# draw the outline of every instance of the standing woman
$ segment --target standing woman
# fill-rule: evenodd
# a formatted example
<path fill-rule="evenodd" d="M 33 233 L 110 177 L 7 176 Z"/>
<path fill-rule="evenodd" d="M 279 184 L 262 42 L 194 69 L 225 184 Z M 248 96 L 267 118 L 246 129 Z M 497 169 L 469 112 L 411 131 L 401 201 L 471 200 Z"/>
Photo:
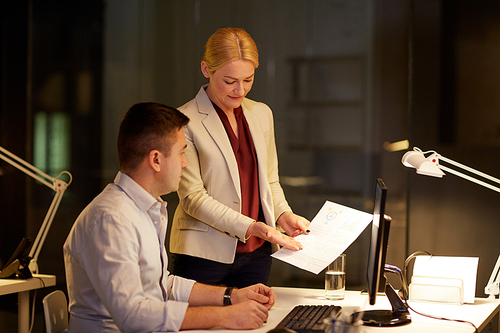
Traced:
<path fill-rule="evenodd" d="M 170 249 L 174 258 L 173 274 L 209 284 L 220 284 L 240 288 L 256 283 L 267 283 L 271 266 L 272 243 L 294 250 L 300 250 L 303 246 L 291 237 L 307 232 L 309 221 L 293 213 L 286 200 L 279 182 L 278 165 L 272 112 L 267 105 L 245 98 L 252 87 L 255 71 L 258 66 L 258 52 L 254 41 L 246 31 L 236 28 L 223 28 L 215 32 L 207 41 L 201 67 L 202 74 L 209 79 L 209 83 L 201 88 L 195 98 L 178 109 L 192 119 L 184 129 L 188 147 L 184 152 L 189 165 L 183 171 L 178 192 L 180 201 L 175 213 L 170 240 Z M 282 234 L 277 227 L 285 231 L 289 236 Z"/>

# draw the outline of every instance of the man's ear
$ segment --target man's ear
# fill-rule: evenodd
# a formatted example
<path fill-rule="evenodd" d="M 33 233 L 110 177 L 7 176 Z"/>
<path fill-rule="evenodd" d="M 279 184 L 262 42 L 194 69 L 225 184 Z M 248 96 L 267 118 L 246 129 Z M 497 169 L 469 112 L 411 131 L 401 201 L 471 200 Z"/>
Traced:
<path fill-rule="evenodd" d="M 157 150 L 151 150 L 149 154 L 149 163 L 152 168 L 157 172 L 159 172 L 161 169 L 161 165 L 160 152 Z"/>

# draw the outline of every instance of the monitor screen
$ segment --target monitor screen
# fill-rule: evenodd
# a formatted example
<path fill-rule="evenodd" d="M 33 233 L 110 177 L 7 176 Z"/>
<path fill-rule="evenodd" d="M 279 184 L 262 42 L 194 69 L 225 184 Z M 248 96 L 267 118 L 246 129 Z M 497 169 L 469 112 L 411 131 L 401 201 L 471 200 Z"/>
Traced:
<path fill-rule="evenodd" d="M 363 323 L 370 326 L 389 327 L 404 325 L 411 323 L 411 318 L 408 310 L 406 306 L 386 279 L 385 274 L 385 264 L 388 245 L 391 218 L 385 214 L 385 206 L 387 194 L 387 188 L 382 179 L 378 178 L 376 183 L 370 244 L 369 250 L 367 270 L 367 276 L 369 301 L 370 305 L 376 304 L 377 293 L 382 292 L 388 298 L 392 308 L 391 310 L 367 310 L 352 315 L 359 319 L 359 314 L 362 314 Z"/>
<path fill-rule="evenodd" d="M 390 218 L 385 215 L 385 204 L 387 193 L 387 188 L 381 178 L 377 179 L 373 211 L 373 216 L 368 261 L 367 274 L 369 301 L 371 305 L 375 305 L 377 292 L 384 292 L 386 280 L 385 281 L 384 268 L 387 250 L 390 222 Z"/>

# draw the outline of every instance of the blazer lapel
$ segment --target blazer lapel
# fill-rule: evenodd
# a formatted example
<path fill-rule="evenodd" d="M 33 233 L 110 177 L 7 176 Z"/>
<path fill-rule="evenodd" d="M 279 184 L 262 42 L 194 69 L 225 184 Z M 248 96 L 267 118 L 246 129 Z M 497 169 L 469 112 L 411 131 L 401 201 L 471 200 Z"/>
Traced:
<path fill-rule="evenodd" d="M 241 198 L 241 189 L 237 162 L 225 129 L 219 117 L 206 93 L 203 86 L 196 97 L 199 113 L 208 115 L 201 122 L 222 153 L 227 163 L 232 180 L 239 197 Z"/>
<path fill-rule="evenodd" d="M 267 150 L 265 138 L 260 125 L 260 121 L 258 117 L 249 109 L 246 103 L 243 103 L 242 108 L 249 127 L 252 138 L 256 151 L 259 168 L 260 172 L 266 170 L 267 160 Z"/>
<path fill-rule="evenodd" d="M 269 187 L 267 173 L 268 158 L 267 153 L 268 151 L 265 136 L 262 130 L 259 118 L 247 107 L 246 103 L 243 103 L 242 107 L 243 107 L 245 117 L 249 126 L 249 127 L 256 152 L 259 176 L 259 185 L 262 205 L 269 203 L 268 199 L 272 202 L 271 194 L 268 191 Z"/>

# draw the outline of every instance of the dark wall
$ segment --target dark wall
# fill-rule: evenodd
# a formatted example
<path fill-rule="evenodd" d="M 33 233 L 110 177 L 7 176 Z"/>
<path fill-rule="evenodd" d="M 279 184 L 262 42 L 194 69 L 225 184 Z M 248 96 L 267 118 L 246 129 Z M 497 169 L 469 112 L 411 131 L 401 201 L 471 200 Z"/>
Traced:
<path fill-rule="evenodd" d="M 30 164 L 35 164 L 35 155 L 46 156 L 36 166 L 54 178 L 64 169 L 73 175 L 73 180 L 63 197 L 39 256 L 38 265 L 40 273 L 53 274 L 57 276 L 57 286 L 38 293 L 37 302 L 54 288 L 66 290 L 62 251 L 63 243 L 76 217 L 87 203 L 100 191 L 101 181 L 100 177 L 101 159 L 102 49 L 103 1 L 13 1 L 0 5 L 1 24 L 0 81 L 0 145 Z M 35 240 L 55 194 L 53 190 L 17 169 L 2 161 L 0 167 L 0 269 L 10 257 L 23 237 Z M 16 295 L 2 296 L 0 303 L 0 327 L 13 327 L 2 323 L 13 315 L 9 311 L 16 311 Z M 42 126 L 37 120 L 40 115 L 48 122 Z M 69 181 L 69 177 L 62 175 L 61 180 Z M 41 303 L 37 303 L 37 311 L 41 310 Z M 2 310 L 7 311 L 7 315 L 3 316 Z M 60 146 L 68 147 L 61 151 Z M 58 164 L 53 161 L 65 161 Z"/>
<path fill-rule="evenodd" d="M 28 4 L 25 0 L 16 2 L 9 2 L 0 13 L 1 24 L 0 81 L 0 145 L 24 159 L 30 152 L 29 143 L 31 136 L 31 128 L 28 121 L 29 117 L 29 112 L 28 108 L 29 102 L 27 86 L 28 34 Z M 7 261 L 17 245 L 25 235 L 26 229 L 26 186 L 27 177 L 10 165 L 2 161 L 0 165 L 0 202 L 3 203 L 0 212 L 0 268 Z"/>
<path fill-rule="evenodd" d="M 414 77 L 413 102 L 410 120 L 411 145 L 425 150 L 434 150 L 446 157 L 496 177 L 500 176 L 500 134 L 498 130 L 500 122 L 498 108 L 500 100 L 498 88 L 500 45 L 499 3 L 492 1 L 471 2 L 467 1 L 431 1 L 423 3 L 415 1 L 414 47 Z M 500 252 L 500 244 L 497 239 L 500 227 L 497 221 L 500 211 L 497 193 L 451 174 L 441 179 L 416 175 L 412 169 L 408 173 L 409 211 L 409 251 L 425 250 L 437 255 L 480 257 L 476 289 L 476 296 L 483 296 L 485 287 Z"/>

